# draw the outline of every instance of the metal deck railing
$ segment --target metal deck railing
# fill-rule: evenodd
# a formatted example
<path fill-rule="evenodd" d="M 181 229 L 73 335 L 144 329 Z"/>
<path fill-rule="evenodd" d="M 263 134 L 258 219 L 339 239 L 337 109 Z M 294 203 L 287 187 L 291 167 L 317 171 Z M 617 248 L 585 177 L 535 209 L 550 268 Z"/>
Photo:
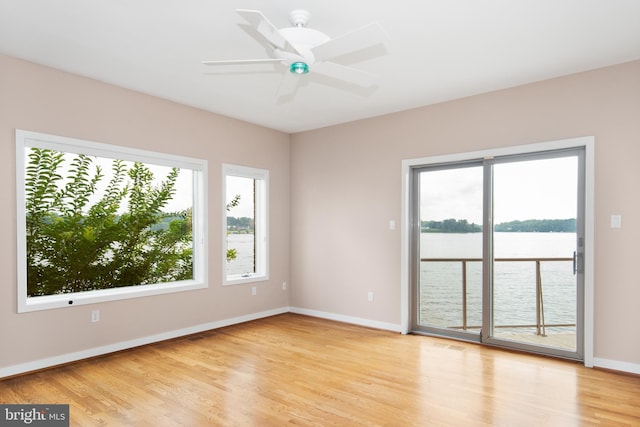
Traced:
<path fill-rule="evenodd" d="M 495 258 L 493 262 L 534 262 L 536 267 L 536 324 L 495 325 L 494 328 L 530 328 L 535 327 L 537 335 L 546 336 L 546 327 L 573 327 L 577 325 L 567 323 L 563 324 L 559 323 L 550 324 L 546 324 L 544 313 L 544 302 L 542 281 L 541 266 L 541 262 L 572 262 L 574 258 L 554 257 L 543 258 L 531 257 L 526 258 Z M 461 263 L 462 267 L 462 325 L 450 326 L 450 328 L 466 330 L 471 329 L 480 329 L 481 325 L 468 325 L 467 314 L 467 264 L 471 262 L 482 262 L 483 258 L 421 258 L 420 262 L 454 262 Z"/>

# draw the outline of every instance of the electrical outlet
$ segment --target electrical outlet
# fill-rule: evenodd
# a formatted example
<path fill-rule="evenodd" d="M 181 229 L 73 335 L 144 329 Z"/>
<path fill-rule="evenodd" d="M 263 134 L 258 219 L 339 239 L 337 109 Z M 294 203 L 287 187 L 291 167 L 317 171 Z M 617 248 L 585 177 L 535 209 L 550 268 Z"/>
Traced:
<path fill-rule="evenodd" d="M 368 301 L 370 302 L 374 301 L 374 295 L 373 291 L 369 291 L 367 297 Z"/>
<path fill-rule="evenodd" d="M 287 288 L 287 282 L 283 282 L 282 285 L 282 289 L 284 292 Z"/>
<path fill-rule="evenodd" d="M 99 321 L 100 319 L 100 311 L 98 310 L 93 310 L 91 313 L 91 322 L 94 323 Z"/>
<path fill-rule="evenodd" d="M 257 287 L 253 286 L 251 289 L 251 295 L 253 296 L 257 295 Z"/>

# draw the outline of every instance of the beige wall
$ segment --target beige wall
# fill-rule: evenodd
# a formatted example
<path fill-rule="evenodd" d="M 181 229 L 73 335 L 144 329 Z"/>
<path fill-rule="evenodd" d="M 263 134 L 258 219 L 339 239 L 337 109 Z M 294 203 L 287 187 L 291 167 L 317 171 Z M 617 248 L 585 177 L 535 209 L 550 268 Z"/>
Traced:
<path fill-rule="evenodd" d="M 0 213 L 0 222 L 3 226 L 3 237 L 0 242 L 0 370 L 7 367 L 169 332 L 221 320 L 288 307 L 288 291 L 282 292 L 281 283 L 289 278 L 289 135 L 256 126 L 4 56 L 0 56 L 0 199 L 4 203 Z M 121 301 L 18 314 L 16 310 L 16 239 L 15 128 L 200 158 L 208 160 L 209 234 L 209 285 L 207 289 Z M 222 232 L 221 167 L 222 162 L 270 169 L 270 281 L 257 283 L 258 293 L 252 298 L 250 290 L 251 284 L 221 287 Z M 90 323 L 90 311 L 99 308 L 102 319 L 97 323 Z"/>
<path fill-rule="evenodd" d="M 640 323 L 640 286 L 635 267 L 636 242 L 640 240 L 640 193 L 640 170 L 635 163 L 640 151 L 640 61 L 353 123 L 297 134 L 292 136 L 0 55 L 0 195 L 6 206 L 0 212 L 5 231 L 0 247 L 0 267 L 4 274 L 0 286 L 0 369 L 22 364 L 232 318 L 291 307 L 400 325 L 400 230 L 389 231 L 388 220 L 400 221 L 401 160 L 591 135 L 596 139 L 595 357 L 640 365 L 640 341 L 634 339 L 634 327 Z M 16 128 L 207 159 L 209 163 L 209 289 L 22 314 L 16 314 L 16 248 L 15 149 L 14 132 Z M 221 287 L 221 213 L 220 168 L 223 161 L 271 170 L 270 231 L 270 281 L 258 283 L 258 296 L 250 297 L 250 284 Z M 609 229 L 609 214 L 623 214 L 623 229 Z M 91 324 L 90 312 L 99 307 L 102 321 Z M 281 290 L 282 281 L 289 281 L 291 295 Z M 367 302 L 367 291 L 375 292 L 375 302 Z"/>
<path fill-rule="evenodd" d="M 640 343 L 634 331 L 640 323 L 640 281 L 637 269 L 640 235 L 640 61 L 630 63 L 380 117 L 293 135 L 291 141 L 291 306 L 299 308 L 395 324 L 400 324 L 400 230 L 389 231 L 388 220 L 400 221 L 401 160 L 586 136 L 595 136 L 595 348 L 594 357 L 640 366 Z M 623 229 L 610 229 L 608 220 L 613 213 L 623 214 Z M 367 302 L 367 291 L 374 291 L 375 302 Z"/>

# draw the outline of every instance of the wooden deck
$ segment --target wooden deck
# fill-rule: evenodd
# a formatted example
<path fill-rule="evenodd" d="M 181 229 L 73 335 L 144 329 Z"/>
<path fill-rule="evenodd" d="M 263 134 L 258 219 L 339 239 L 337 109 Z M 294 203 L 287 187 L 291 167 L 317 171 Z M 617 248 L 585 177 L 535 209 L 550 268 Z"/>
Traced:
<path fill-rule="evenodd" d="M 537 335 L 534 333 L 500 333 L 499 331 L 494 335 L 497 338 L 521 342 L 558 348 L 571 351 L 575 351 L 576 347 L 576 334 L 568 332 L 559 333 L 555 332 L 549 332 L 545 335 Z"/>
<path fill-rule="evenodd" d="M 69 403 L 72 426 L 273 426 L 294 425 L 317 426 L 543 426 L 640 425 L 640 377 L 584 367 L 579 363 L 511 352 L 474 344 L 422 336 L 409 336 L 292 314 L 285 314 L 142 347 L 0 381 L 0 403 Z"/>

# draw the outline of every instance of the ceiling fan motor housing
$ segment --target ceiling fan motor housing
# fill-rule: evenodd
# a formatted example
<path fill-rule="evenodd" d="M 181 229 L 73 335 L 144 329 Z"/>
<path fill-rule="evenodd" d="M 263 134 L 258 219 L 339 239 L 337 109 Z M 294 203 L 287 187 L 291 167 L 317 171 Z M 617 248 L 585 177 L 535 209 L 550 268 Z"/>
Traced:
<path fill-rule="evenodd" d="M 287 27 L 279 30 L 280 34 L 303 56 L 296 55 L 290 52 L 282 51 L 276 49 L 276 55 L 284 60 L 286 65 L 290 65 L 294 62 L 304 62 L 310 66 L 315 62 L 315 58 L 311 50 L 315 47 L 320 45 L 330 40 L 327 35 L 315 29 L 300 27 Z"/>

